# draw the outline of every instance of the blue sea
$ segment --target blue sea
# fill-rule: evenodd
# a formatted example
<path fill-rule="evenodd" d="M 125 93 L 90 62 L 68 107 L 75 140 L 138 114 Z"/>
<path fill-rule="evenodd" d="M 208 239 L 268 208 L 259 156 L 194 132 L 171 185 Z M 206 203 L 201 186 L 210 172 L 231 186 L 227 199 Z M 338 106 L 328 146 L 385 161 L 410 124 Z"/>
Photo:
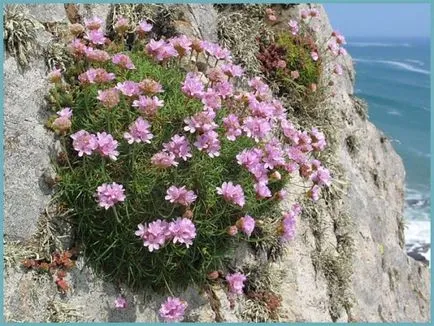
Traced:
<path fill-rule="evenodd" d="M 348 38 L 346 48 L 354 60 L 356 72 L 356 79 L 355 92 L 357 96 L 366 100 L 369 105 L 369 119 L 388 136 L 396 150 L 403 159 L 406 171 L 406 195 L 405 217 L 409 226 L 406 232 L 407 241 L 430 242 L 430 109 L 430 39 L 366 38 Z"/>

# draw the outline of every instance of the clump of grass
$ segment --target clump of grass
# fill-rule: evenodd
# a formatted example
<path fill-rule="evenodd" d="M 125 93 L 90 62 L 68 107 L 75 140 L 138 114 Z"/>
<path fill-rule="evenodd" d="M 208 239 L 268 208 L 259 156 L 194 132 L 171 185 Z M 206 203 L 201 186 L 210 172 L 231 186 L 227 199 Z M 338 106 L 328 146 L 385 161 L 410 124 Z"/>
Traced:
<path fill-rule="evenodd" d="M 264 16 L 265 5 L 216 5 L 218 12 L 218 36 L 221 43 L 230 49 L 236 59 L 245 66 L 248 73 L 258 75 L 262 74 L 261 63 L 257 56 L 259 49 L 258 38 L 269 37 L 272 33 L 268 26 L 264 20 Z"/>
<path fill-rule="evenodd" d="M 278 293 L 278 291 L 282 285 L 281 283 L 283 271 L 271 269 L 270 265 L 266 264 L 264 265 L 251 266 L 248 271 L 249 279 L 248 283 L 246 285 L 246 295 L 247 299 L 243 311 L 243 318 L 255 322 L 259 322 L 280 321 L 280 311 L 282 298 Z"/>
<path fill-rule="evenodd" d="M 22 68 L 28 67 L 30 58 L 35 56 L 41 51 L 36 40 L 37 36 L 38 22 L 26 13 L 22 5 L 6 5 L 4 11 L 3 23 L 4 25 L 4 43 L 6 51 L 17 59 L 18 64 Z"/>

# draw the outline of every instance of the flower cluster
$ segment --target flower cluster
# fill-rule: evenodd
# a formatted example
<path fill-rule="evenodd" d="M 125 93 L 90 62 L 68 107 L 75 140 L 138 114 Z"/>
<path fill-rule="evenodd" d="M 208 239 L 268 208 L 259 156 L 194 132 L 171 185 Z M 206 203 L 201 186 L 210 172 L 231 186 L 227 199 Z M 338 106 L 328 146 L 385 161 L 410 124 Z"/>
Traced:
<path fill-rule="evenodd" d="M 298 204 L 294 204 L 289 212 L 284 213 L 279 230 L 280 230 L 281 237 L 281 241 L 284 242 L 294 239 L 295 235 L 296 221 L 296 217 L 300 214 L 302 210 L 300 205 Z"/>
<path fill-rule="evenodd" d="M 239 272 L 235 273 L 226 275 L 226 280 L 229 286 L 229 291 L 234 294 L 243 294 L 244 283 L 247 279 L 246 276 Z"/>
<path fill-rule="evenodd" d="M 106 209 L 106 210 L 118 203 L 124 201 L 126 197 L 125 194 L 125 190 L 122 185 L 113 182 L 112 184 L 107 184 L 105 183 L 98 187 L 96 195 L 97 197 L 98 205 Z"/>
<path fill-rule="evenodd" d="M 77 24 L 70 29 L 75 37 L 69 46 L 71 53 L 83 65 L 77 74 L 80 100 L 74 108 L 74 127 L 71 123 L 72 109 L 64 108 L 60 112 L 52 127 L 65 135 L 72 128 L 72 146 L 79 158 L 95 154 L 111 160 L 90 159 L 84 168 L 103 161 L 104 169 L 99 169 L 93 176 L 119 182 L 107 182 L 96 188 L 94 210 L 112 208 L 119 221 L 116 205 L 125 202 L 119 213 L 126 213 L 125 221 L 140 223 L 134 231 L 128 226 L 126 237 L 141 238 L 121 245 L 134 245 L 134 251 L 143 243 L 142 253 L 147 257 L 156 257 L 163 262 L 175 252 L 194 256 L 194 269 L 199 271 L 212 265 L 198 261 L 217 249 L 200 242 L 211 237 L 234 235 L 240 232 L 244 240 L 262 235 L 260 216 L 266 208 L 287 197 L 282 185 L 292 173 L 297 173 L 311 185 L 308 194 L 314 201 L 319 199 L 322 188 L 330 186 L 332 178 L 330 172 L 315 156 L 327 146 L 326 136 L 319 129 L 300 130 L 288 120 L 284 104 L 274 97 L 269 85 L 259 77 L 246 78 L 242 67 L 234 62 L 230 51 L 216 43 L 194 39 L 183 35 L 158 40 L 146 38 L 153 26 L 146 21 L 142 21 L 134 28 L 127 19 L 118 16 L 113 27 L 116 34 L 114 42 L 125 37 L 125 33 L 136 33 L 135 41 L 143 56 L 140 60 L 128 50 L 121 53 L 112 53 L 119 50 L 102 31 L 103 21 L 95 17 L 85 20 L 85 27 Z M 171 82 L 180 76 L 179 70 L 168 78 L 159 78 L 172 68 L 172 64 L 181 63 L 194 56 L 204 58 L 209 65 L 201 72 L 187 72 L 174 92 Z M 161 306 L 159 313 L 164 322 L 175 322 L 183 320 L 187 304 L 178 298 L 170 297 Z M 296 217 L 301 213 L 301 207 L 297 204 L 284 214 L 276 234 L 283 242 L 294 238 Z M 243 294 L 247 276 L 238 272 L 225 276 L 230 294 Z M 269 66 L 286 68 L 282 53 L 276 48 Z M 290 32 L 295 39 L 302 31 L 301 23 L 291 19 L 289 23 Z M 218 167 L 229 162 L 223 169 L 217 169 L 207 177 L 202 166 Z M 49 78 L 55 84 L 62 80 L 61 71 L 53 71 Z M 119 295 L 114 306 L 120 309 L 127 306 L 125 298 Z M 302 78 L 301 72 L 294 70 L 289 75 L 293 82 Z M 320 14 L 311 8 L 303 18 L 316 17 Z M 244 77 L 249 88 L 240 90 L 236 87 Z M 340 46 L 346 42 L 342 35 L 335 34 L 335 41 Z M 270 22 L 277 19 L 275 12 L 268 9 L 267 15 Z M 319 60 L 319 52 L 314 48 L 310 54 L 313 61 Z M 152 67 L 152 73 L 142 72 L 144 61 Z M 177 267 L 165 273 L 174 282 L 173 270 L 180 271 Z M 122 169 L 130 163 L 129 157 L 135 160 L 131 170 Z M 86 101 L 86 110 L 80 110 L 80 104 Z M 205 227 L 207 218 L 213 227 Z M 336 75 L 343 72 L 335 66 Z M 107 123 L 107 132 L 100 129 Z M 73 165 L 81 164 L 77 158 Z M 92 104 L 97 110 L 88 109 Z M 84 176 L 77 172 L 77 179 Z M 177 261 L 184 268 L 191 268 Z M 173 93 L 178 98 L 173 102 Z"/>
<path fill-rule="evenodd" d="M 56 132 L 60 134 L 64 134 L 69 130 L 70 130 L 72 124 L 71 120 L 72 116 L 72 110 L 68 107 L 57 112 L 58 116 L 52 123 L 52 127 Z"/>
<path fill-rule="evenodd" d="M 143 240 L 143 245 L 151 252 L 160 249 L 167 241 L 171 241 L 175 244 L 177 243 L 184 244 L 188 248 L 193 242 L 193 240 L 196 236 L 196 227 L 190 219 L 186 218 L 177 218 L 177 219 L 168 223 L 168 222 L 158 219 L 148 224 L 138 224 L 138 230 L 134 233 Z"/>
<path fill-rule="evenodd" d="M 69 136 L 73 139 L 73 148 L 78 152 L 78 156 L 82 157 L 84 154 L 91 155 L 95 152 L 99 153 L 102 157 L 108 157 L 112 160 L 116 160 L 119 153 L 117 150 L 118 143 L 113 137 L 113 136 L 105 132 L 99 133 L 99 132 L 95 135 L 88 132 L 84 130 L 81 130 Z"/>
<path fill-rule="evenodd" d="M 189 190 L 187 190 L 185 186 L 179 188 L 175 186 L 171 186 L 167 191 L 167 195 L 164 198 L 172 203 L 176 203 L 184 206 L 188 206 L 192 204 L 196 199 L 197 197 L 193 191 Z"/>

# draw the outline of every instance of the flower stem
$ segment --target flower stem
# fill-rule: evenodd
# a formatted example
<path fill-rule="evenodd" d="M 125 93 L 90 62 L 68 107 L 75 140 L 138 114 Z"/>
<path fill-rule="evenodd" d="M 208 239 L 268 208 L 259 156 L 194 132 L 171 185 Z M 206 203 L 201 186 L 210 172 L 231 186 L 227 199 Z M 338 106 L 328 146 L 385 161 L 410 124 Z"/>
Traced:
<path fill-rule="evenodd" d="M 61 137 L 62 141 L 63 149 L 65 153 L 67 162 L 69 166 L 69 167 L 71 170 L 72 173 L 73 171 L 73 169 L 69 159 L 69 156 L 67 150 L 65 137 Z"/>
<path fill-rule="evenodd" d="M 121 223 L 121 221 L 118 214 L 115 206 L 112 206 L 114 213 L 115 216 L 117 221 L 119 222 L 117 223 Z"/>

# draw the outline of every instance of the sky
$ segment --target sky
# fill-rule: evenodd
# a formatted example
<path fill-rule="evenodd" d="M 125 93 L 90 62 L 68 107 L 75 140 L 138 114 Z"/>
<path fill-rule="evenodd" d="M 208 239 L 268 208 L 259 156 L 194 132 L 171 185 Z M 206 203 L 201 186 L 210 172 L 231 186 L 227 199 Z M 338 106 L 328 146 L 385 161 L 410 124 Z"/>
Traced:
<path fill-rule="evenodd" d="M 429 4 L 419 3 L 377 3 L 355 3 L 329 4 L 323 3 L 324 6 L 334 29 L 338 30 L 348 37 L 359 37 L 363 36 L 370 37 L 374 36 L 385 37 L 430 37 L 430 16 L 431 9 Z"/>

